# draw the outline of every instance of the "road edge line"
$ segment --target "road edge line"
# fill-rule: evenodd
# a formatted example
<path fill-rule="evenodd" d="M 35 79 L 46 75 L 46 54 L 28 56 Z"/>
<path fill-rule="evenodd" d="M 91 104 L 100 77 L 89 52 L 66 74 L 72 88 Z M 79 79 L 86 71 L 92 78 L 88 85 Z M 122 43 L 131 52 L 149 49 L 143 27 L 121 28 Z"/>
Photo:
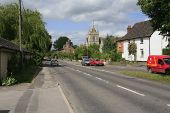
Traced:
<path fill-rule="evenodd" d="M 58 85 L 58 87 L 63 98 L 68 108 L 70 113 L 74 113 L 74 111 L 71 106 L 63 91 L 60 85 Z"/>

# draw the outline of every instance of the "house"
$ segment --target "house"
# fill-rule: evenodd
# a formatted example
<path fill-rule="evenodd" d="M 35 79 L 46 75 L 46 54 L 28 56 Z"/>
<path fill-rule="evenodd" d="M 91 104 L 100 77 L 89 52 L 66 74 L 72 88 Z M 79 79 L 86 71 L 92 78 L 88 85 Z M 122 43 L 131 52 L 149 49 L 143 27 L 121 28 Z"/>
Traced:
<path fill-rule="evenodd" d="M 62 51 L 66 53 L 74 53 L 73 42 L 72 44 L 71 40 L 68 40 L 64 46 L 63 45 L 63 50 Z"/>
<path fill-rule="evenodd" d="M 20 51 L 20 47 L 17 45 L 5 39 L 1 38 L 0 39 L 0 79 L 4 79 L 2 78 L 6 77 L 7 72 L 8 62 L 12 55 L 15 54 L 19 53 Z M 30 53 L 24 49 L 23 50 L 24 55 L 28 58 L 29 57 L 31 56 L 29 55 Z"/>
<path fill-rule="evenodd" d="M 164 47 L 165 49 L 168 44 L 168 42 L 165 37 L 161 36 L 159 31 L 154 31 L 150 21 L 143 21 L 145 22 L 140 22 L 135 24 L 133 27 L 129 26 L 128 26 L 127 30 L 127 34 L 118 41 L 118 52 L 122 53 L 122 58 L 125 58 L 125 60 L 134 61 L 134 55 L 129 55 L 128 46 L 129 43 L 134 42 L 136 43 L 137 49 L 136 57 L 136 61 L 147 61 L 148 56 L 151 55 L 162 55 L 162 50 Z"/>

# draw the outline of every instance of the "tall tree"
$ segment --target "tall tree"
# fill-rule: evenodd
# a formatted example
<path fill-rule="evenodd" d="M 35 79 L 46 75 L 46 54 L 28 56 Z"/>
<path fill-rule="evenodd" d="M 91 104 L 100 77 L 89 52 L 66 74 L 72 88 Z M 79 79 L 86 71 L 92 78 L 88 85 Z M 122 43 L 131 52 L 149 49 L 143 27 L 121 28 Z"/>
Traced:
<path fill-rule="evenodd" d="M 153 25 L 154 30 L 158 30 L 160 31 L 162 35 L 166 36 L 170 36 L 170 0 L 138 0 L 138 3 L 137 3 L 141 8 L 142 12 L 151 18 L 151 21 Z"/>
<path fill-rule="evenodd" d="M 136 58 L 137 46 L 135 42 L 132 42 L 128 44 L 128 49 L 129 55 L 134 55 L 134 59 L 136 62 Z"/>
<path fill-rule="evenodd" d="M 36 10 L 37 11 L 29 10 L 31 9 L 27 9 L 23 11 L 22 12 L 22 16 L 23 24 L 22 22 L 23 27 L 22 36 L 22 47 L 24 47 L 33 52 L 34 51 L 45 52 L 50 50 L 51 44 L 51 37 L 47 31 L 45 27 L 45 23 L 43 22 L 41 14 Z M 17 4 L 13 4 L 3 5 L 0 4 L 0 37 L 7 39 L 16 43 L 17 44 L 19 43 L 18 30 L 18 6 Z"/>
<path fill-rule="evenodd" d="M 65 36 L 60 36 L 62 37 L 59 37 L 56 41 L 55 40 L 53 45 L 55 49 L 60 51 L 60 49 L 61 51 L 63 47 L 69 39 L 69 38 Z"/>
<path fill-rule="evenodd" d="M 104 53 L 112 53 L 116 52 L 117 46 L 116 42 L 117 38 L 112 36 L 110 36 L 108 35 L 104 41 L 104 44 L 102 49 Z"/>

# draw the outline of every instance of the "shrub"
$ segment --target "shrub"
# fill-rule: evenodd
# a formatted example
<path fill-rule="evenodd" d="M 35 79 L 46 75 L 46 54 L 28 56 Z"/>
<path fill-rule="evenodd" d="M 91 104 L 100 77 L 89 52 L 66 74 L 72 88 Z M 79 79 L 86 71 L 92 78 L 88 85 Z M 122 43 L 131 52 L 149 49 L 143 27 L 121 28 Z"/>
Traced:
<path fill-rule="evenodd" d="M 111 58 L 112 61 L 120 61 L 122 57 L 120 53 L 113 53 L 113 54 Z"/>
<path fill-rule="evenodd" d="M 9 86 L 14 85 L 17 81 L 14 77 L 10 76 L 11 77 L 7 77 L 3 80 L 2 81 L 2 86 Z"/>
<path fill-rule="evenodd" d="M 162 50 L 163 54 L 164 55 L 170 55 L 170 49 L 164 49 Z"/>

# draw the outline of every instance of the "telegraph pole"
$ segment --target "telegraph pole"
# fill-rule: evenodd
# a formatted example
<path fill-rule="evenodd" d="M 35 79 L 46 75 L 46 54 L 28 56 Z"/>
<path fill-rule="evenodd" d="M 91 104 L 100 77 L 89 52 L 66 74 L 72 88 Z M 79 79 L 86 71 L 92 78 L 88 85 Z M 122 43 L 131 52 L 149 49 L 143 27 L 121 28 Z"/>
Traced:
<path fill-rule="evenodd" d="M 22 37 L 21 39 L 22 35 L 22 24 L 21 26 L 22 22 L 21 11 L 21 0 L 19 0 L 19 34 L 20 48 L 20 52 L 22 52 Z"/>
<path fill-rule="evenodd" d="M 20 46 L 20 51 L 21 61 L 21 65 L 24 65 L 23 64 L 23 55 L 22 51 L 23 53 L 22 48 L 22 18 L 21 5 L 21 0 L 19 0 L 19 42 L 20 40 L 19 44 L 20 42 L 19 48 Z M 23 66 L 21 66 L 21 67 L 22 67 Z"/>

